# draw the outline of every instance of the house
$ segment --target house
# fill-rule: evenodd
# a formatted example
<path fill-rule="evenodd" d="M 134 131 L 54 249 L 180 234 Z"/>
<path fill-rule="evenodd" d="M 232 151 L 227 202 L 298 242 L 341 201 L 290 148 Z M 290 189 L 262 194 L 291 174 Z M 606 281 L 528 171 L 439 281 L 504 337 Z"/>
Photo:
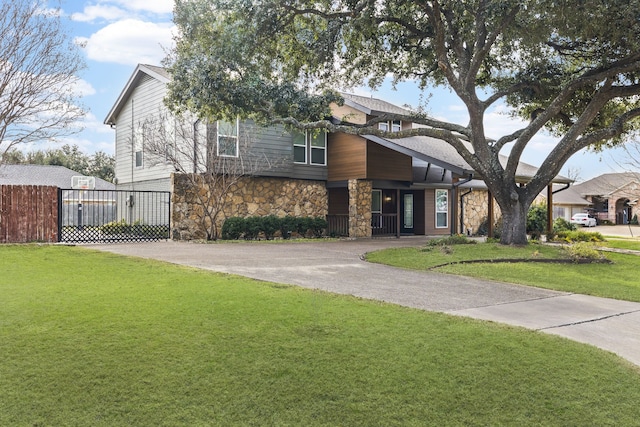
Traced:
<path fill-rule="evenodd" d="M 179 240 L 198 237 L 191 226 L 196 210 L 186 201 L 196 195 L 177 172 L 176 165 L 162 160 L 162 153 L 180 151 L 185 161 L 179 168 L 183 172 L 198 173 L 218 169 L 220 164 L 209 163 L 209 159 L 256 165 L 235 184 L 224 202 L 222 217 L 260 215 L 326 216 L 332 231 L 353 237 L 369 237 L 379 235 L 446 235 L 458 232 L 476 232 L 494 206 L 486 189 L 472 187 L 473 170 L 452 147 L 442 140 L 421 136 L 397 139 L 387 139 L 372 135 L 361 136 L 339 133 L 309 132 L 305 134 L 288 131 L 281 126 L 259 127 L 249 121 L 226 122 L 221 120 L 205 123 L 193 117 L 185 130 L 193 129 L 188 135 L 175 131 L 173 143 L 155 150 L 152 157 L 146 147 L 154 144 L 153 134 L 143 124 L 156 114 L 162 117 L 163 103 L 170 77 L 163 68 L 139 64 L 104 121 L 116 131 L 116 180 L 118 189 L 137 190 L 170 190 L 172 194 L 173 237 Z M 332 105 L 332 120 L 336 122 L 363 123 L 387 113 L 409 115 L 410 111 L 379 99 L 344 93 L 344 106 Z M 393 132 L 412 128 L 414 123 L 395 120 L 379 123 L 379 129 Z M 517 172 L 518 179 L 524 183 L 535 173 L 536 167 L 521 163 Z M 560 177 L 559 182 L 570 182 Z"/>
<path fill-rule="evenodd" d="M 640 197 L 640 173 L 626 172 L 624 173 L 612 173 L 604 174 L 584 182 L 574 185 L 574 189 L 582 197 L 588 200 L 591 204 L 588 210 L 597 218 L 599 222 L 606 221 L 616 224 L 628 224 L 640 211 L 638 204 Z"/>
<path fill-rule="evenodd" d="M 553 210 L 552 219 L 562 218 L 569 221 L 574 214 L 579 213 L 583 213 L 589 211 L 592 204 L 577 191 L 574 185 L 567 185 L 553 184 L 552 208 Z M 547 204 L 547 195 L 546 192 L 541 194 L 535 202 Z"/>

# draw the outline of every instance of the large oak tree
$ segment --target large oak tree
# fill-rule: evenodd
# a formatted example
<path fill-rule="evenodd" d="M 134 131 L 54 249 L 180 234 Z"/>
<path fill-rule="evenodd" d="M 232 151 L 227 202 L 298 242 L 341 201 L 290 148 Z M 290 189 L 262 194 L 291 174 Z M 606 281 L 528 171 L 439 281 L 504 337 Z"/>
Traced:
<path fill-rule="evenodd" d="M 320 119 L 328 116 L 328 104 L 340 98 L 332 89 L 367 84 L 374 88 L 390 77 L 395 81 L 414 80 L 424 90 L 433 85 L 447 86 L 465 103 L 470 119 L 466 126 L 439 121 L 418 113 L 410 117 L 384 117 L 377 120 L 404 119 L 428 126 L 385 136 L 391 138 L 420 134 L 443 139 L 453 146 L 487 185 L 503 212 L 502 242 L 510 245 L 526 243 L 526 214 L 534 198 L 549 184 L 572 154 L 584 148 L 622 143 L 637 130 L 640 113 L 640 2 L 636 0 L 445 0 L 434 1 L 326 0 L 176 0 L 174 19 L 179 29 L 175 49 L 165 62 L 173 76 L 168 101 L 175 110 L 191 110 L 204 117 L 249 116 L 267 123 L 280 122 L 303 128 L 315 127 L 358 134 L 374 134 L 375 120 L 364 126 L 335 125 Z M 545 129 L 558 137 L 557 143 L 526 187 L 516 183 L 516 167 L 525 148 L 535 135 Z M 526 118 L 526 124 L 518 131 L 490 139 L 485 133 L 484 117 L 488 108 L 502 101 L 513 107 L 513 113 Z M 502 165 L 498 153 L 508 154 L 508 161 Z"/>

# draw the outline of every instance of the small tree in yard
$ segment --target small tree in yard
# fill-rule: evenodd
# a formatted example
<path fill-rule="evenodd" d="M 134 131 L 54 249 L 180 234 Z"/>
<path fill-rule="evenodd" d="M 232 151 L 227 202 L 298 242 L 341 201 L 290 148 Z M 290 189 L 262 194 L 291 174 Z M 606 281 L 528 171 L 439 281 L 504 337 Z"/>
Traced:
<path fill-rule="evenodd" d="M 193 117 L 174 116 L 164 111 L 158 113 L 136 124 L 136 136 L 141 138 L 145 157 L 145 165 L 152 167 L 169 167 L 187 181 L 191 189 L 189 202 L 198 208 L 191 210 L 196 216 L 201 230 L 208 240 L 215 240 L 220 237 L 218 223 L 229 215 L 225 211 L 228 207 L 230 194 L 238 183 L 246 177 L 275 168 L 279 161 L 271 160 L 251 147 L 251 125 L 243 129 L 247 130 L 236 135 L 229 136 L 229 156 L 219 153 L 216 138 L 216 132 L 234 133 L 234 130 L 222 131 L 216 126 L 229 126 L 228 122 L 209 123 Z"/>
<path fill-rule="evenodd" d="M 573 154 L 586 147 L 602 147 L 621 143 L 638 129 L 640 110 L 640 0 L 582 0 L 448 0 L 414 1 L 342 0 L 327 1 L 295 0 L 232 1 L 224 0 L 177 0 L 173 17 L 179 30 L 175 49 L 165 62 L 173 78 L 169 88 L 169 105 L 176 111 L 190 110 L 204 117 L 250 117 L 266 123 L 283 123 L 302 129 L 325 129 L 330 131 L 395 138 L 422 135 L 441 139 L 452 145 L 487 185 L 501 209 L 503 221 L 501 243 L 526 244 L 526 216 L 531 204 Z M 414 80 L 423 90 L 434 84 L 450 88 L 465 105 L 470 119 L 466 126 L 433 119 L 419 112 L 408 116 L 389 114 L 377 117 L 364 124 L 336 123 L 322 119 L 330 115 L 329 104 L 343 99 L 333 90 L 367 84 L 376 89 L 389 75 L 394 82 Z M 516 168 L 528 143 L 544 128 L 559 138 L 555 146 L 526 187 L 517 183 Z M 485 131 L 485 113 L 500 101 L 512 107 L 511 113 L 528 121 L 516 132 L 489 138 Z M 394 133 L 377 130 L 377 122 L 402 119 L 425 126 Z M 508 155 L 507 162 L 501 162 L 500 154 Z"/>
<path fill-rule="evenodd" d="M 4 161 L 5 154 L 17 146 L 35 142 L 49 141 L 78 132 L 77 122 L 84 114 L 83 109 L 79 107 L 75 88 L 78 81 L 77 75 L 84 65 L 78 49 L 62 28 L 60 10 L 48 9 L 46 0 L 11 0 L 0 3 L 0 164 Z"/>

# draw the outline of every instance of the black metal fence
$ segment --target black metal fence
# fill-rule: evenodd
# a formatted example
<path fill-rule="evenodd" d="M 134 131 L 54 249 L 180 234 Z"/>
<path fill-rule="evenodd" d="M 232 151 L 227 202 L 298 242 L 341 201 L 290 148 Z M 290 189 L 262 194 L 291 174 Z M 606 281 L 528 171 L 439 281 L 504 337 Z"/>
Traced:
<path fill-rule="evenodd" d="M 80 190 L 58 189 L 58 203 L 59 241 L 70 243 L 98 243 L 121 242 L 152 241 L 168 239 L 170 235 L 170 192 L 110 190 Z"/>

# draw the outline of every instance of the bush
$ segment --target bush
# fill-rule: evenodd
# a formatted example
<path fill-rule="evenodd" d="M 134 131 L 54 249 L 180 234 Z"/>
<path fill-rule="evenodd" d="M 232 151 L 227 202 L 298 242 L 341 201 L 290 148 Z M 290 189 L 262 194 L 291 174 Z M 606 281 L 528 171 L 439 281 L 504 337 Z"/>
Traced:
<path fill-rule="evenodd" d="M 305 237 L 307 233 L 311 228 L 312 219 L 308 217 L 299 217 L 297 218 L 296 219 L 296 230 L 295 230 L 300 236 L 301 237 Z"/>
<path fill-rule="evenodd" d="M 258 238 L 262 229 L 262 224 L 261 217 L 257 217 L 249 217 L 245 219 L 244 236 L 245 240 L 253 240 Z"/>
<path fill-rule="evenodd" d="M 131 232 L 131 225 L 127 223 L 126 219 L 122 219 L 119 221 L 113 221 L 105 224 L 99 227 L 99 231 L 106 235 L 110 235 L 125 234 Z"/>
<path fill-rule="evenodd" d="M 546 205 L 535 205 L 530 208 L 527 214 L 527 219 L 526 230 L 533 240 L 539 240 L 542 235 L 546 230 L 547 224 L 547 209 Z"/>
<path fill-rule="evenodd" d="M 263 232 L 266 239 L 269 240 L 273 239 L 275 232 L 280 229 L 280 224 L 281 220 L 277 216 L 273 215 L 269 215 L 261 218 L 261 231 Z"/>
<path fill-rule="evenodd" d="M 605 259 L 604 255 L 594 248 L 593 243 L 585 242 L 579 242 L 572 245 L 568 246 L 564 248 L 570 258 L 575 261 L 586 260 L 594 260 Z"/>
<path fill-rule="evenodd" d="M 501 217 L 494 223 L 493 238 L 499 240 L 501 235 L 502 227 L 502 219 Z M 488 236 L 488 219 L 485 219 L 479 226 L 477 231 L 477 235 L 484 236 Z"/>
<path fill-rule="evenodd" d="M 569 243 L 580 242 L 602 242 L 605 240 L 602 235 L 598 232 L 588 232 L 579 230 L 572 231 L 568 230 L 558 232 L 555 238 L 556 241 L 561 241 Z"/>
<path fill-rule="evenodd" d="M 286 216 L 280 219 L 280 227 L 281 237 L 284 239 L 289 239 L 291 236 L 291 232 L 296 231 L 297 225 L 297 218 L 290 216 Z"/>
<path fill-rule="evenodd" d="M 310 228 L 314 236 L 314 237 L 318 238 L 322 237 L 328 225 L 328 224 L 325 218 L 321 217 L 316 217 L 311 219 L 310 224 Z"/>
<path fill-rule="evenodd" d="M 638 217 L 636 213 L 631 220 L 630 223 L 632 225 L 639 225 Z"/>
<path fill-rule="evenodd" d="M 574 231 L 577 229 L 577 225 L 571 223 L 565 219 L 561 217 L 559 217 L 554 221 L 553 226 L 553 230 L 556 234 L 562 231 Z"/>
<path fill-rule="evenodd" d="M 449 236 L 430 240 L 427 243 L 428 246 L 446 246 L 464 244 L 473 244 L 478 243 L 474 240 L 468 239 L 465 235 L 459 234 Z"/>
<path fill-rule="evenodd" d="M 236 240 L 240 238 L 244 232 L 245 228 L 245 219 L 240 217 L 232 217 L 226 219 L 222 227 L 222 238 L 226 240 Z"/>

